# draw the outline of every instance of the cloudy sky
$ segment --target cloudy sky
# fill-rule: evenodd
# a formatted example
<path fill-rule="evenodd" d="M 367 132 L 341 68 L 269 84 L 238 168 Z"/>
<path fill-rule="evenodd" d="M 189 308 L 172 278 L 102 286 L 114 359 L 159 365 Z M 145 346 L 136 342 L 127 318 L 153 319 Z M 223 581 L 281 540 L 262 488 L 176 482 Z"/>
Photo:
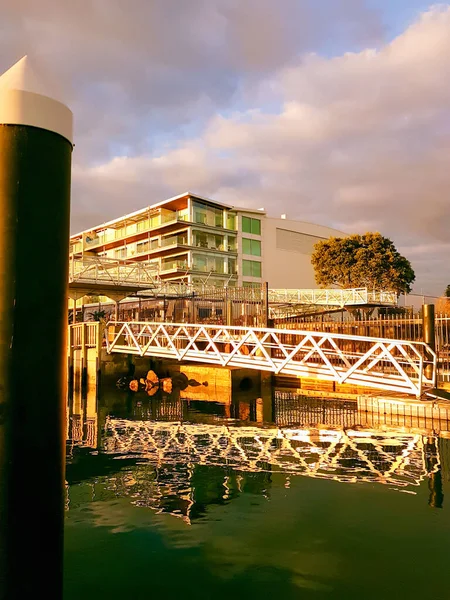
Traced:
<path fill-rule="evenodd" d="M 0 0 L 0 73 L 26 54 L 54 75 L 76 117 L 72 204 L 72 231 L 80 230 L 188 190 L 228 203 L 266 209 L 272 216 L 287 213 L 288 217 L 325 224 L 349 233 L 377 230 L 389 237 L 411 261 L 418 277 L 414 291 L 439 295 L 450 281 L 450 3 L 433 4 L 419 0 Z"/>

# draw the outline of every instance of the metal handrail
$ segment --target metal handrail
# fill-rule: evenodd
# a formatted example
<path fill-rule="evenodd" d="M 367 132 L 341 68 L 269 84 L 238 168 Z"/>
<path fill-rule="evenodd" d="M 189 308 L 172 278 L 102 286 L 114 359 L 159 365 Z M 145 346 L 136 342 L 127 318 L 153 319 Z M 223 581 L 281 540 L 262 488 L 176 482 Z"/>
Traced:
<path fill-rule="evenodd" d="M 202 362 L 228 366 L 250 368 L 297 376 L 310 377 L 410 394 L 420 397 L 426 388 L 432 388 L 436 386 L 437 355 L 426 343 L 419 342 L 309 331 L 198 324 L 134 322 L 110 323 L 110 333 L 107 337 L 107 351 L 111 352 L 162 357 Z"/>
<path fill-rule="evenodd" d="M 80 282 L 84 282 L 101 284 L 128 285 L 136 285 L 145 289 L 155 286 L 158 278 L 158 271 L 152 264 L 144 261 L 140 262 L 126 263 L 113 259 L 94 257 L 86 257 L 80 258 L 70 257 L 69 279 L 69 283 Z"/>
<path fill-rule="evenodd" d="M 351 289 L 269 289 L 269 302 L 274 303 L 305 304 L 315 305 L 338 306 L 372 304 L 397 305 L 397 293 L 388 291 L 369 290 L 366 288 L 353 288 Z"/>

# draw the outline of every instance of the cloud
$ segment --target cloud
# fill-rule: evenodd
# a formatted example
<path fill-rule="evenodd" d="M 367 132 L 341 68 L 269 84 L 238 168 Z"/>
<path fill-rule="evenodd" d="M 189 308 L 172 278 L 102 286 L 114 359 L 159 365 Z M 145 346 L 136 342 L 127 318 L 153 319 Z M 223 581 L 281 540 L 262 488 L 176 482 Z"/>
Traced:
<path fill-rule="evenodd" d="M 83 0 L 70 6 L 57 2 L 24 0 L 11 6 L 6 14 L 7 27 L 0 26 L 0 56 L 24 53 L 23 41 L 28 39 L 40 58 L 47 61 L 72 93 L 77 121 L 73 198 L 73 229 L 78 230 L 189 189 L 226 202 L 265 208 L 271 213 L 287 213 L 289 217 L 326 224 L 347 231 L 380 230 L 410 257 L 418 276 L 418 285 L 435 294 L 447 285 L 445 270 L 450 213 L 447 196 L 450 185 L 450 35 L 450 6 L 431 6 L 393 40 L 386 40 L 381 15 L 368 9 L 365 1 L 295 0 L 190 0 L 189 4 L 171 0 L 98 1 Z"/>
<path fill-rule="evenodd" d="M 6 68 L 26 52 L 46 63 L 68 90 L 77 119 L 77 142 L 82 152 L 79 161 L 103 160 L 119 154 L 134 155 L 160 148 L 167 138 L 173 143 L 186 135 L 185 128 L 199 127 L 218 110 L 227 110 L 247 85 L 257 85 L 261 79 L 293 60 L 300 52 L 309 49 L 328 36 L 332 27 L 339 27 L 345 21 L 346 9 L 353 14 L 355 28 L 373 38 L 379 22 L 360 0 L 344 0 L 341 11 L 332 10 L 328 19 L 323 19 L 321 10 L 334 6 L 334 0 L 278 0 L 188 0 L 79 0 L 71 3 L 58 0 L 1 0 L 2 16 L 0 27 L 0 67 Z M 360 35 L 348 38 L 358 44 Z"/>

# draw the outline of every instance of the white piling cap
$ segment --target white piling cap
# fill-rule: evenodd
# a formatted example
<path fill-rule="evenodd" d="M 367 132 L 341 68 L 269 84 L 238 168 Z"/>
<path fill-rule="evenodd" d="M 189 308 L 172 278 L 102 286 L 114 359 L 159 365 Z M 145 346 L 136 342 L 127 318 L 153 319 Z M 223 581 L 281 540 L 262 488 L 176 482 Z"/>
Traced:
<path fill-rule="evenodd" d="M 72 145 L 73 141 L 73 115 L 69 108 L 62 102 L 56 99 L 46 79 L 30 65 L 30 61 L 26 55 L 0 77 L 0 124 L 17 125 L 26 125 L 41 128 L 58 134 L 66 138 Z"/>

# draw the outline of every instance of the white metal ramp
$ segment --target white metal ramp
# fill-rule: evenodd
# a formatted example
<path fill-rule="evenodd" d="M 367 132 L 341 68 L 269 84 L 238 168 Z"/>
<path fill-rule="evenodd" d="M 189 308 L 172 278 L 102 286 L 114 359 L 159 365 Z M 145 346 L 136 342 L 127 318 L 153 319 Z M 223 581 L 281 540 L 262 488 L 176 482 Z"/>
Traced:
<path fill-rule="evenodd" d="M 426 390 L 436 387 L 437 354 L 423 342 L 418 342 L 308 331 L 195 324 L 176 324 L 141 322 L 113 322 L 107 325 L 107 352 L 112 353 L 121 353 L 207 363 L 225 367 L 243 367 L 289 375 L 327 380 L 414 395 L 419 398 Z"/>

